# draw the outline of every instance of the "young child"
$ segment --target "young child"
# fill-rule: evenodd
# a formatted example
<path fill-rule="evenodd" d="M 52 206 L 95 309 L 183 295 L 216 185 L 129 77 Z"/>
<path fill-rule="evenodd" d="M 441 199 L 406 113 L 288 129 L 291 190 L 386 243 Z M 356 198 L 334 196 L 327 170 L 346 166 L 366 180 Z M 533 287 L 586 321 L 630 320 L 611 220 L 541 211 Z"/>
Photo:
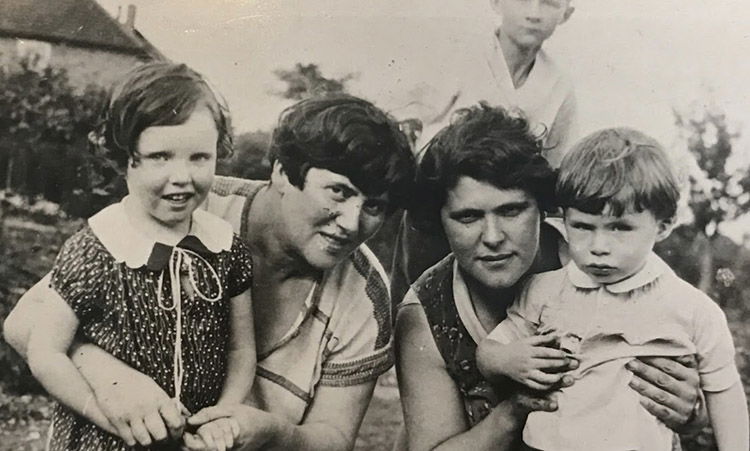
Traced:
<path fill-rule="evenodd" d="M 123 450 L 134 444 L 132 437 L 126 443 L 100 409 L 91 390 L 66 353 L 76 333 L 151 378 L 190 413 L 218 403 L 241 403 L 251 387 L 255 370 L 255 349 L 250 293 L 252 256 L 225 221 L 198 208 L 212 185 L 217 158 L 231 153 L 231 136 L 226 109 L 202 76 L 185 66 L 158 61 L 135 68 L 112 92 L 99 130 L 92 134 L 92 141 L 125 172 L 129 195 L 90 218 L 84 228 L 66 241 L 51 271 L 51 286 L 61 297 L 42 304 L 28 347 L 28 361 L 33 374 L 60 404 L 54 413 L 49 450 Z M 223 423 L 205 423 L 197 433 L 208 442 L 213 438 L 223 439 Z"/>
<path fill-rule="evenodd" d="M 652 250 L 655 243 L 669 235 L 679 199 L 678 185 L 665 152 L 655 140 L 631 129 L 605 129 L 582 139 L 563 159 L 557 184 L 558 203 L 562 206 L 572 261 L 560 270 L 539 274 L 530 279 L 518 302 L 508 310 L 508 316 L 487 338 L 507 345 L 494 347 L 493 361 L 486 366 L 534 389 L 550 389 L 560 376 L 551 373 L 556 361 L 544 358 L 546 345 L 554 338 L 555 344 L 579 360 L 580 366 L 570 373 L 575 383 L 559 391 L 557 412 L 535 412 L 529 415 L 523 434 L 524 443 L 536 450 L 672 450 L 673 433 L 639 404 L 638 394 L 629 386 L 632 376 L 625 364 L 637 356 L 676 356 L 696 353 L 703 392 L 720 450 L 748 450 L 748 421 L 745 397 L 734 361 L 734 347 L 725 316 L 714 301 L 678 277 Z M 476 354 L 485 361 L 490 354 L 481 348 Z M 549 337 L 525 338 L 546 333 Z"/>

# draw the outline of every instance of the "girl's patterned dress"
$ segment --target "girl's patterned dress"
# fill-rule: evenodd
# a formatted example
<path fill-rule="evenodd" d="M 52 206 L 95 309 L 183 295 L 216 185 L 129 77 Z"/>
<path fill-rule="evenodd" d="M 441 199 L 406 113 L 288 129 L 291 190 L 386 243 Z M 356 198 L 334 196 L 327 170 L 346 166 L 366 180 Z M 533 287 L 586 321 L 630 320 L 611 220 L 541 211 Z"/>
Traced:
<path fill-rule="evenodd" d="M 152 270 L 153 254 L 154 244 L 132 227 L 120 203 L 109 207 L 90 219 L 88 224 L 65 243 L 53 267 L 51 285 L 71 307 L 79 319 L 78 335 L 81 340 L 92 343 L 152 379 L 171 396 L 175 395 L 174 369 L 178 312 L 181 320 L 182 377 L 180 400 L 192 413 L 216 403 L 221 393 L 226 375 L 230 325 L 230 298 L 244 292 L 251 285 L 251 258 L 248 248 L 232 231 L 231 226 L 219 218 L 199 210 L 194 213 L 191 233 L 203 246 L 200 252 L 182 251 L 182 256 L 188 256 L 180 267 L 181 308 L 173 308 L 172 284 L 168 268 Z M 130 448 L 120 439 L 106 432 L 63 406 L 58 406 L 54 414 L 50 443 L 50 450 L 125 450 Z M 168 249 L 168 259 L 172 264 L 180 252 L 179 246 Z M 177 449 L 178 443 L 160 445 L 158 449 Z M 194 295 L 199 290 L 205 297 Z M 219 298 L 213 302 L 205 299 Z"/>

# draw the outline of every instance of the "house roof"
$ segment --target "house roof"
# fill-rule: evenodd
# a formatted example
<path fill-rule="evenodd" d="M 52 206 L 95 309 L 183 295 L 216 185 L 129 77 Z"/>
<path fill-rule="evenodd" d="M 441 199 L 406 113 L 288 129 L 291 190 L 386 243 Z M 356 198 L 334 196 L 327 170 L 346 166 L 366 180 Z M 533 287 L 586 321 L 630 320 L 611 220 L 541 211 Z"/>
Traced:
<path fill-rule="evenodd" d="M 98 48 L 145 57 L 161 57 L 160 53 L 135 29 L 130 30 L 111 16 L 94 0 L 1 0 L 0 11 L 0 35 L 52 42 L 62 42 L 78 46 Z"/>

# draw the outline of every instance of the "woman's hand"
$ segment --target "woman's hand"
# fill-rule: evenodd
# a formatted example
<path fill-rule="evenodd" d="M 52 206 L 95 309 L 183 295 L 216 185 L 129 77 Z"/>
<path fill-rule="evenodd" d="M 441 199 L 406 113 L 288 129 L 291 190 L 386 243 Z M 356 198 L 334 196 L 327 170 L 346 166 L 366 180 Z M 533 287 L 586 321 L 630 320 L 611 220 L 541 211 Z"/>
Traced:
<path fill-rule="evenodd" d="M 202 428 L 210 424 L 216 424 L 222 426 L 221 430 L 227 433 L 231 432 L 234 447 L 248 447 L 248 449 L 259 449 L 266 445 L 272 436 L 275 420 L 271 414 L 250 406 L 242 404 L 223 404 L 202 409 L 187 420 L 188 424 L 198 428 L 199 434 L 184 433 L 183 437 L 184 449 L 192 451 L 220 449 L 223 444 L 228 450 L 226 437 L 221 444 L 199 432 Z"/>
<path fill-rule="evenodd" d="M 148 446 L 155 442 L 163 441 L 170 437 L 174 439 L 180 438 L 185 425 L 185 416 L 190 414 L 182 405 L 178 406 L 175 400 L 171 398 L 150 378 L 130 368 L 127 377 L 112 377 L 109 383 L 91 385 L 94 390 L 97 402 L 105 416 L 116 429 L 119 436 L 130 446 L 137 444 L 144 446 Z"/>
<path fill-rule="evenodd" d="M 523 388 L 509 398 L 510 405 L 513 418 L 521 419 L 525 419 L 529 413 L 536 411 L 552 412 L 557 410 L 558 406 L 557 401 L 557 390 L 539 391 Z M 562 382 L 566 386 L 572 385 L 572 378 L 564 378 Z"/>
<path fill-rule="evenodd" d="M 630 386 L 642 395 L 641 404 L 651 413 L 676 432 L 689 432 L 701 430 L 708 422 L 708 416 L 701 395 L 699 375 L 696 369 L 697 364 L 694 356 L 688 355 L 675 358 L 657 357 L 643 357 L 629 362 L 626 367 L 634 373 Z"/>

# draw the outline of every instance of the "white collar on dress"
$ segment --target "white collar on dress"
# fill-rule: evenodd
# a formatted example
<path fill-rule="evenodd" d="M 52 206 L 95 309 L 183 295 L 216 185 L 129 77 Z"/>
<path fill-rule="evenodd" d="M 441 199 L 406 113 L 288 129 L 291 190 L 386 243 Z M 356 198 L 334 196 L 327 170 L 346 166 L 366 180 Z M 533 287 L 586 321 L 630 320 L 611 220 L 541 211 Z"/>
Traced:
<path fill-rule="evenodd" d="M 488 335 L 488 331 L 485 330 L 480 321 L 473 306 L 469 292 L 459 270 L 457 260 L 454 260 L 453 267 L 453 296 L 455 305 L 459 316 L 464 326 L 473 340 L 477 343 L 481 341 Z"/>
<path fill-rule="evenodd" d="M 124 207 L 124 200 L 105 208 L 88 220 L 89 225 L 93 232 L 117 262 L 124 262 L 131 268 L 137 268 L 146 265 L 156 241 L 134 227 Z M 189 234 L 199 239 L 207 249 L 213 253 L 217 253 L 231 249 L 233 238 L 233 230 L 231 224 L 219 217 L 200 209 L 193 211 L 191 228 Z"/>
<path fill-rule="evenodd" d="M 591 289 L 602 287 L 611 293 L 628 293 L 651 284 L 660 276 L 672 273 L 672 269 L 659 257 L 655 253 L 651 252 L 647 259 L 643 268 L 633 275 L 623 280 L 616 283 L 603 285 L 593 280 L 572 261 L 566 265 L 567 273 L 568 277 L 572 284 L 578 288 Z"/>

